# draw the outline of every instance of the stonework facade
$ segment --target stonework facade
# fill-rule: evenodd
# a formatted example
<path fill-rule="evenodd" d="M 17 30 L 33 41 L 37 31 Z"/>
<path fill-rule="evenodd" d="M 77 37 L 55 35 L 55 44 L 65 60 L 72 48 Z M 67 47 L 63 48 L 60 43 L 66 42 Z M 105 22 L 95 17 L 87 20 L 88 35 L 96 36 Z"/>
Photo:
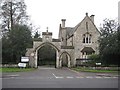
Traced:
<path fill-rule="evenodd" d="M 43 32 L 42 33 L 42 38 L 40 40 L 36 41 L 33 42 L 33 48 L 31 48 L 27 49 L 26 56 L 28 56 L 30 58 L 29 65 L 32 67 L 37 67 L 38 57 L 37 53 L 39 49 L 45 45 L 49 45 L 55 49 L 56 51 L 56 68 L 62 67 L 64 63 L 65 64 L 66 62 L 67 67 L 71 67 L 76 66 L 76 61 L 79 60 L 85 60 L 89 57 L 87 56 L 90 55 L 94 53 L 97 54 L 99 53 L 98 46 L 99 46 L 98 41 L 98 39 L 100 35 L 100 33 L 96 27 L 94 23 L 94 15 L 88 16 L 88 13 L 86 13 L 86 15 L 83 20 L 74 27 L 66 27 L 65 24 L 66 19 L 62 19 L 62 24 L 60 24 L 59 31 L 59 38 L 57 39 L 53 39 L 52 36 L 52 32 L 47 32 L 49 31 Z"/>

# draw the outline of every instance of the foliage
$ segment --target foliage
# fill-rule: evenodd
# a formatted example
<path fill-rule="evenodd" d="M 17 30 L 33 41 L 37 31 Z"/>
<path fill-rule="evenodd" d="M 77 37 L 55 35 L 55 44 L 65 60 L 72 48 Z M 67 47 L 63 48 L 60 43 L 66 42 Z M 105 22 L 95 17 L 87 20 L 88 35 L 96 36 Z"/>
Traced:
<path fill-rule="evenodd" d="M 26 24 L 26 22 L 28 18 L 28 16 L 26 14 L 26 6 L 24 2 L 24 0 L 2 0 L 1 4 L 0 5 L 1 10 L 0 11 L 0 17 L 3 33 L 7 34 L 5 33 L 10 31 L 8 30 L 13 30 L 11 29 L 15 26 L 13 25 L 19 24 L 23 24 L 21 25 Z"/>
<path fill-rule="evenodd" d="M 7 38 L 5 37 L 2 38 L 3 45 L 2 46 L 2 50 L 3 48 L 2 52 L 3 56 L 2 54 L 3 63 L 14 63 L 12 62 L 17 63 L 20 61 L 20 57 L 25 55 L 26 49 L 26 48 L 31 47 L 32 47 L 32 40 L 31 33 L 29 29 L 26 25 L 15 25 L 13 29 L 13 30 L 10 31 L 8 36 Z"/>
<path fill-rule="evenodd" d="M 99 40 L 100 45 L 99 46 L 100 55 L 102 62 L 103 63 L 107 65 L 112 64 L 118 64 L 118 60 L 119 58 L 118 57 L 120 54 L 118 51 L 118 50 L 120 47 L 118 45 L 118 40 L 119 42 L 118 36 L 119 38 L 120 34 L 119 35 L 117 30 L 118 26 L 115 21 L 116 20 L 112 20 L 106 19 L 105 21 L 104 19 L 103 27 L 101 27 L 101 38 Z"/>
<path fill-rule="evenodd" d="M 93 54 L 91 55 L 87 58 L 91 61 L 86 62 L 86 65 L 91 66 L 95 66 L 96 63 L 100 63 L 101 62 L 100 57 L 98 54 Z"/>
<path fill-rule="evenodd" d="M 26 6 L 24 2 L 24 0 L 2 0 L 2 1 L 0 8 L 1 8 L 0 13 L 0 17 L 1 23 L 0 21 L 2 28 L 1 27 L 2 31 L 2 63 L 18 63 L 20 61 L 20 57 L 25 55 L 26 49 L 27 48 L 32 46 L 32 42 L 31 31 L 30 27 L 27 26 L 28 15 L 27 17 L 26 12 Z"/>
<path fill-rule="evenodd" d="M 0 72 L 23 72 L 36 70 L 33 68 L 0 68 Z"/>
<path fill-rule="evenodd" d="M 39 35 L 38 31 L 36 31 L 34 37 L 35 38 L 40 38 L 40 33 Z"/>
<path fill-rule="evenodd" d="M 117 74 L 118 73 L 118 69 L 112 70 L 102 70 L 98 69 L 100 70 L 90 68 L 88 67 L 83 68 L 85 67 L 77 67 L 75 68 L 70 68 L 73 70 L 80 72 L 87 72 L 100 73 L 116 73 Z"/>
<path fill-rule="evenodd" d="M 101 59 L 100 58 L 98 54 L 93 54 L 88 57 L 90 60 L 93 60 L 97 62 Z"/>

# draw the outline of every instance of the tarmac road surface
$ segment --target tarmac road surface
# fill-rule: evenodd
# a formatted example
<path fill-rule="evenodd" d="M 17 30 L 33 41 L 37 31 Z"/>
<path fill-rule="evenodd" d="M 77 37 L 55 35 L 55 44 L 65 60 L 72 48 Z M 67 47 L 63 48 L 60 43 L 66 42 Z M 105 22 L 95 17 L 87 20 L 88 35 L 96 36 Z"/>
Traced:
<path fill-rule="evenodd" d="M 38 70 L 27 72 L 8 73 L 3 73 L 2 77 L 0 79 L 2 79 L 2 88 L 118 88 L 118 76 L 110 74 L 93 73 L 87 73 L 81 72 L 79 73 L 71 70 L 67 68 L 58 69 L 52 68 L 39 68 Z"/>

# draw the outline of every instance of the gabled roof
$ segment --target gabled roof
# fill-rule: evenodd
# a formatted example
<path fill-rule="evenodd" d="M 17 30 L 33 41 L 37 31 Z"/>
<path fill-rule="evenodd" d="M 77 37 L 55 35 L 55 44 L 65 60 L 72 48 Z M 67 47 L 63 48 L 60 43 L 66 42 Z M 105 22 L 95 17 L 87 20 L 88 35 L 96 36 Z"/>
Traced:
<path fill-rule="evenodd" d="M 79 23 L 74 27 L 73 26 L 72 30 L 68 29 L 71 27 L 67 28 L 67 31 L 69 31 L 68 37 L 69 39 L 72 35 L 73 36 L 74 33 L 84 20 L 86 17 L 85 15 L 85 18 Z"/>
<path fill-rule="evenodd" d="M 66 34 L 69 38 L 73 33 L 74 31 L 74 27 L 66 27 Z"/>
<path fill-rule="evenodd" d="M 92 23 L 98 32 L 100 33 L 100 32 L 97 28 L 94 23 L 90 18 L 88 15 L 86 15 L 83 20 L 74 27 L 67 27 L 67 34 L 68 38 L 69 38 L 74 35 L 74 34 L 77 29 L 86 18 L 88 18 Z"/>

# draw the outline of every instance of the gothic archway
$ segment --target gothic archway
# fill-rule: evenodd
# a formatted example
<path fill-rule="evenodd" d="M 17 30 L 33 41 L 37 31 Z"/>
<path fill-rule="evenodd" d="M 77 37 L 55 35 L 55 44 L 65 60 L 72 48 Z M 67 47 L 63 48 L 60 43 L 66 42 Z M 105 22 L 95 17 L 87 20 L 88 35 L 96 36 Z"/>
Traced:
<path fill-rule="evenodd" d="M 38 56 L 37 60 L 38 62 L 38 66 L 43 66 L 44 65 L 51 66 L 55 66 L 56 68 L 56 50 L 52 47 L 49 45 L 45 45 L 43 46 L 39 49 L 37 53 L 38 53 L 37 56 Z"/>
<path fill-rule="evenodd" d="M 61 67 L 70 67 L 71 63 L 71 57 L 69 53 L 65 52 L 63 52 L 60 56 L 60 61 L 59 59 L 60 63 L 59 62 L 60 66 Z"/>
<path fill-rule="evenodd" d="M 58 55 L 59 50 L 56 46 L 51 43 L 45 42 L 47 43 L 43 43 L 35 49 L 36 54 L 35 55 L 35 63 L 36 67 L 40 66 L 41 65 L 55 65 L 53 66 L 58 67 L 58 63 L 59 65 L 58 60 L 59 60 Z M 40 56 L 43 55 L 44 54 L 44 56 Z M 46 51 L 43 51 L 44 50 Z M 54 53 L 51 53 L 52 52 Z M 54 60 L 51 60 L 52 59 Z"/>

